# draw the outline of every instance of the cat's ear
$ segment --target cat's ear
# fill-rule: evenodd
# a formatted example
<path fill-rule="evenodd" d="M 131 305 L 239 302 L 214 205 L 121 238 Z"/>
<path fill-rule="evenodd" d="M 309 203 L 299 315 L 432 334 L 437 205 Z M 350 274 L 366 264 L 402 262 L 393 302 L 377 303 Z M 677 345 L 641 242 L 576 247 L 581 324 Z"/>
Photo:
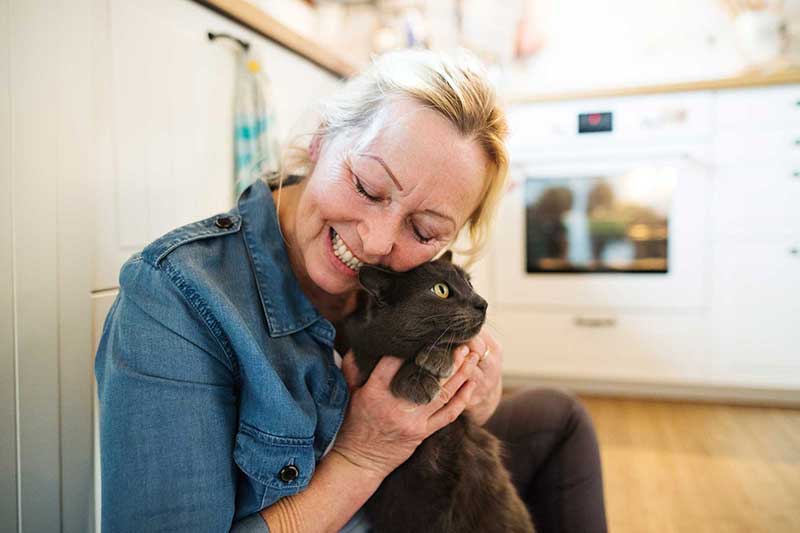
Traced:
<path fill-rule="evenodd" d="M 453 254 L 451 250 L 448 250 L 439 258 L 449 263 L 452 263 L 452 260 Z"/>
<path fill-rule="evenodd" d="M 369 265 L 363 265 L 359 270 L 359 281 L 364 289 L 381 303 L 385 304 L 390 302 L 394 286 L 394 280 L 396 273 L 382 268 Z"/>

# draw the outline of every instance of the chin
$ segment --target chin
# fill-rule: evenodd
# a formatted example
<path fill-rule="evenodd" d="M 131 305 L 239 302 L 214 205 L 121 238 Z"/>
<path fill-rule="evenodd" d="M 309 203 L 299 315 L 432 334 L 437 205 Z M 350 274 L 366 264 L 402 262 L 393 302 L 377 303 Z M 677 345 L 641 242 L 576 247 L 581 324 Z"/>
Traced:
<path fill-rule="evenodd" d="M 351 292 L 359 286 L 358 278 L 350 279 L 346 279 L 321 269 L 315 270 L 308 270 L 312 283 L 319 289 L 330 295 L 341 295 Z"/>

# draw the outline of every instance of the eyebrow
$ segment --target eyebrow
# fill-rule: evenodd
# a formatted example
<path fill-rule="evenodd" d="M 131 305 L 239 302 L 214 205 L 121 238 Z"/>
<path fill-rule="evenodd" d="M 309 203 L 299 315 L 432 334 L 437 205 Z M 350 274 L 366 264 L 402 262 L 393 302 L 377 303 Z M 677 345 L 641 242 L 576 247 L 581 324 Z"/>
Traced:
<path fill-rule="evenodd" d="M 380 157 L 376 155 L 366 153 L 362 153 L 357 155 L 359 155 L 370 158 L 378 162 L 386 171 L 398 190 L 402 192 L 404 190 L 384 160 Z M 434 210 L 429 209 L 424 211 L 438 217 L 449 220 L 455 228 L 456 225 L 455 220 L 449 216 Z"/>
<path fill-rule="evenodd" d="M 361 155 L 372 159 L 377 161 L 387 172 L 397 188 L 402 192 L 404 190 L 397 180 L 393 173 L 383 159 L 378 156 L 366 153 L 360 154 Z"/>

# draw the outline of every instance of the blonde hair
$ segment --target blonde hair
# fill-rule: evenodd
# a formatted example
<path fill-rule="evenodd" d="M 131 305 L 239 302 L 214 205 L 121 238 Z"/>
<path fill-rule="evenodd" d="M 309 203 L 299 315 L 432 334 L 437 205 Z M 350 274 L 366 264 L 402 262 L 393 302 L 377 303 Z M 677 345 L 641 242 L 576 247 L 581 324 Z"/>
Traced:
<path fill-rule="evenodd" d="M 439 113 L 451 122 L 463 136 L 478 143 L 487 157 L 488 166 L 480 202 L 468 219 L 466 225 L 471 243 L 469 249 L 458 251 L 472 260 L 479 254 L 486 242 L 497 205 L 503 192 L 508 172 L 508 156 L 505 144 L 507 125 L 505 114 L 498 103 L 495 92 L 481 63 L 466 50 L 450 55 L 423 50 L 404 50 L 387 53 L 374 59 L 370 67 L 345 83 L 343 89 L 321 105 L 319 126 L 316 132 L 323 140 L 332 138 L 342 133 L 349 134 L 366 131 L 392 98 L 405 97 Z M 298 143 L 301 136 L 297 136 L 286 148 L 283 155 L 281 169 L 277 177 L 282 182 L 289 174 L 307 175 L 313 168 L 307 144 Z"/>

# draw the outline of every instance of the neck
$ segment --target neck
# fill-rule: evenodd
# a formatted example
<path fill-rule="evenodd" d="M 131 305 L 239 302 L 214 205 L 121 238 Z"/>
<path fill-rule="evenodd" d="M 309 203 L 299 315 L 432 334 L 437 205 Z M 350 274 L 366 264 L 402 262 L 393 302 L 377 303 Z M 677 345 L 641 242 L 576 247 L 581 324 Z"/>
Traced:
<path fill-rule="evenodd" d="M 296 223 L 293 215 L 296 211 L 296 206 L 304 185 L 300 184 L 279 189 L 272 192 L 274 202 L 278 209 L 278 218 L 281 231 L 285 244 L 291 267 L 305 295 L 324 317 L 334 323 L 340 321 L 355 310 L 356 304 L 357 290 L 344 294 L 331 294 L 319 288 L 308 276 L 299 247 L 295 245 L 296 241 L 295 236 Z"/>

